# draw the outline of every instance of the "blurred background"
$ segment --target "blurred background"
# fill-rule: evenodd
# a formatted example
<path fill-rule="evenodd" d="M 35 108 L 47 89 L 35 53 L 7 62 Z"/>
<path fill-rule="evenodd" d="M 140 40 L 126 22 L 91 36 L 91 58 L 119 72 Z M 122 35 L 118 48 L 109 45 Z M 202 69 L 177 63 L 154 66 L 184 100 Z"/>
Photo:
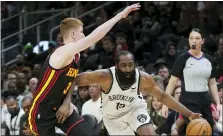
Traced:
<path fill-rule="evenodd" d="M 1 131 L 2 135 L 30 135 L 29 130 L 23 127 L 27 125 L 24 116 L 27 112 L 25 109 L 30 105 L 33 92 L 34 94 L 38 80 L 38 76 L 42 65 L 51 51 L 62 43 L 59 31 L 59 27 L 60 21 L 67 17 L 75 17 L 80 19 L 84 24 L 84 33 L 87 35 L 100 25 L 115 15 L 124 8 L 134 2 L 82 2 L 78 1 L 60 2 L 48 2 L 2 1 L 1 4 L 1 125 Z M 167 2 L 153 2 L 147 1 L 145 2 L 140 2 L 142 6 L 141 10 L 131 13 L 129 17 L 118 22 L 106 36 L 92 47 L 81 52 L 80 67 L 80 72 L 99 69 L 108 68 L 114 65 L 114 56 L 119 52 L 123 50 L 129 50 L 135 55 L 137 68 L 146 72 L 152 75 L 159 85 L 164 91 L 167 86 L 171 69 L 178 55 L 188 49 L 188 38 L 190 30 L 195 27 L 201 29 L 205 35 L 205 42 L 202 50 L 212 56 L 216 60 L 217 80 L 219 95 L 222 103 L 222 89 L 221 85 L 223 80 L 223 2 L 219 2 L 215 1 L 211 2 L 198 2 L 194 1 L 186 2 L 179 2 L 175 1 Z M 88 86 L 80 88 L 76 87 L 73 102 L 76 107 L 77 112 L 81 115 L 88 114 L 94 114 L 99 123 L 101 118 L 99 114 L 91 111 L 81 110 L 86 101 L 96 96 L 100 97 L 100 88 Z M 166 134 L 170 133 L 170 128 L 164 128 L 166 120 L 158 122 L 156 131 L 160 134 Z M 10 109 L 17 108 L 16 116 L 18 116 L 19 120 L 8 119 Z M 154 101 L 148 99 L 148 94 L 143 95 L 148 102 L 150 110 Z M 56 128 L 57 135 L 64 135 L 61 131 Z M 12 127 L 8 124 L 13 124 Z"/>

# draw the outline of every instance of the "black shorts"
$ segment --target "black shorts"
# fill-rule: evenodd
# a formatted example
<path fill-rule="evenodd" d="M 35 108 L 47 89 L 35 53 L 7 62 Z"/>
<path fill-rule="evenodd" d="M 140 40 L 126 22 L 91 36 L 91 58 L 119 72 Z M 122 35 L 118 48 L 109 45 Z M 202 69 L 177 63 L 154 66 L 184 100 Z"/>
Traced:
<path fill-rule="evenodd" d="M 213 127 L 214 123 L 212 115 L 212 113 L 211 109 L 210 104 L 198 104 L 190 103 L 192 104 L 186 103 L 187 104 L 182 103 L 183 105 L 193 112 L 197 113 L 201 113 L 202 114 L 202 118 L 206 119 L 213 129 Z M 184 116 L 183 115 L 185 123 L 188 124 L 190 122 L 189 118 L 188 118 Z"/>
<path fill-rule="evenodd" d="M 32 121 L 31 122 L 29 118 L 29 124 L 32 131 L 35 135 L 42 136 L 55 136 L 55 126 L 59 128 L 65 133 L 69 136 L 80 136 L 93 135 L 93 129 L 90 124 L 88 124 L 80 115 L 79 116 L 75 110 L 73 112 L 66 120 L 64 123 L 57 123 L 56 115 L 56 110 L 48 110 L 51 108 L 45 109 L 48 108 L 44 106 L 37 109 L 36 115 L 33 116 L 34 118 L 32 119 L 32 115 L 31 118 Z"/>

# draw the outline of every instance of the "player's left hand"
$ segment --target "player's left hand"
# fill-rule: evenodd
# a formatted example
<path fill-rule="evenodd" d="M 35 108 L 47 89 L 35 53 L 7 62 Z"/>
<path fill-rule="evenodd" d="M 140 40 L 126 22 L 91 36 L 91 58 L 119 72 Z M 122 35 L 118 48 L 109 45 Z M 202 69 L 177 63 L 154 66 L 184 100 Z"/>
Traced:
<path fill-rule="evenodd" d="M 198 113 L 192 113 L 190 117 L 189 118 L 191 122 L 193 119 L 197 119 L 201 118 L 202 114 Z"/>
<path fill-rule="evenodd" d="M 122 18 L 126 18 L 129 14 L 130 12 L 135 11 L 140 9 L 141 7 L 140 3 L 135 3 L 137 4 L 133 4 L 127 7 L 121 12 Z"/>
<path fill-rule="evenodd" d="M 70 116 L 71 110 L 74 111 L 70 108 L 73 108 L 70 102 L 69 104 L 67 103 L 63 103 L 57 111 L 56 114 L 57 119 L 58 123 L 64 123 L 65 120 Z"/>

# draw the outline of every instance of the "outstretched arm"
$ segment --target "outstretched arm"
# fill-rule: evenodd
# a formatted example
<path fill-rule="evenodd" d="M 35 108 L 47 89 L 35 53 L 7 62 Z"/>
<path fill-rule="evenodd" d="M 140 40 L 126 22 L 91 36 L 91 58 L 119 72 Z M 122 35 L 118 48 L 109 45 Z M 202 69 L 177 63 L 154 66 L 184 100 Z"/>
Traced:
<path fill-rule="evenodd" d="M 101 69 L 103 70 L 98 70 L 91 72 L 84 72 L 78 75 L 75 79 L 75 81 L 74 81 L 77 86 L 84 86 L 92 84 L 100 84 L 100 85 L 103 89 L 107 89 L 103 86 L 109 86 L 110 82 L 111 77 L 110 79 L 110 73 L 108 69 Z"/>
<path fill-rule="evenodd" d="M 57 49 L 52 55 L 53 56 L 56 58 L 55 61 L 51 62 L 51 64 L 56 65 L 56 68 L 60 68 L 64 66 L 67 60 L 73 57 L 73 55 L 88 48 L 101 39 L 105 36 L 108 32 L 117 22 L 123 18 L 126 18 L 130 12 L 140 9 L 140 4 L 134 4 L 130 6 L 129 6 L 119 13 L 114 17 L 103 24 L 95 29 L 93 32 L 86 37 L 74 43 L 70 43 Z M 58 56 L 60 57 L 55 57 Z M 60 63 L 57 62 L 59 61 Z"/>
<path fill-rule="evenodd" d="M 148 90 L 148 93 L 160 100 L 162 103 L 166 105 L 170 108 L 178 112 L 191 119 L 195 118 L 199 118 L 199 114 L 195 114 L 184 106 L 177 101 L 169 94 L 163 91 L 158 87 L 153 79 L 149 74 L 142 72 L 141 73 L 141 86 L 147 90 Z"/>

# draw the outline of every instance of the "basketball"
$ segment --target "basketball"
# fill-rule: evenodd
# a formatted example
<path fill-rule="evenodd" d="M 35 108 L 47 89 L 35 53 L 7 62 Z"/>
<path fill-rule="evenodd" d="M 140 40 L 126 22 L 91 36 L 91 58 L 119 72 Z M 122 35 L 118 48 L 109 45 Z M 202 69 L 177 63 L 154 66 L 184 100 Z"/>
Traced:
<path fill-rule="evenodd" d="M 195 119 L 191 121 L 187 126 L 186 130 L 186 134 L 187 136 L 196 135 L 200 135 L 204 136 L 208 135 L 212 135 L 212 129 L 209 123 L 204 119 Z"/>

